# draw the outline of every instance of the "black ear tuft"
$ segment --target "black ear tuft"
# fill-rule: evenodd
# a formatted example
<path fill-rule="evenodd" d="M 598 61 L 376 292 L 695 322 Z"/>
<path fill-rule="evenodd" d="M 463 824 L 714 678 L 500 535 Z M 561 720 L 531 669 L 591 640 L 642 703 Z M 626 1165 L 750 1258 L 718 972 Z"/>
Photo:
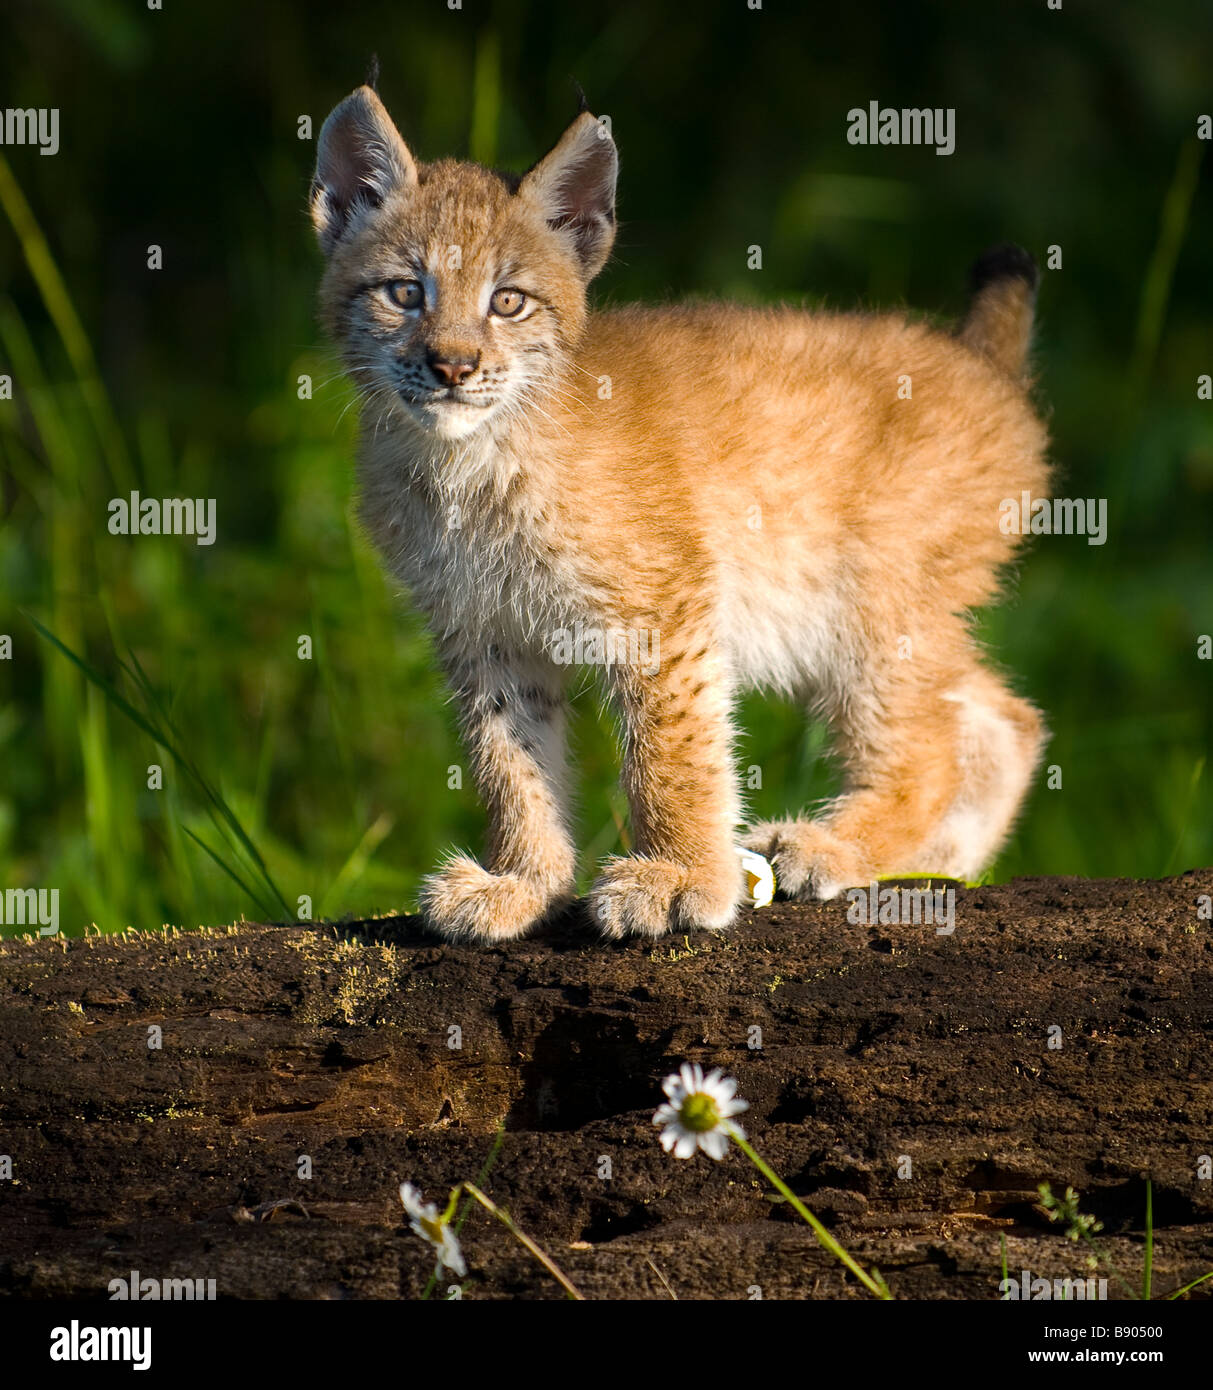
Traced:
<path fill-rule="evenodd" d="M 377 53 L 373 53 L 369 62 L 365 84 L 377 93 L 380 74 L 380 62 Z"/>
<path fill-rule="evenodd" d="M 575 78 L 569 77 L 578 98 L 578 114 L 589 111 L 590 109 L 584 90 L 579 82 Z"/>

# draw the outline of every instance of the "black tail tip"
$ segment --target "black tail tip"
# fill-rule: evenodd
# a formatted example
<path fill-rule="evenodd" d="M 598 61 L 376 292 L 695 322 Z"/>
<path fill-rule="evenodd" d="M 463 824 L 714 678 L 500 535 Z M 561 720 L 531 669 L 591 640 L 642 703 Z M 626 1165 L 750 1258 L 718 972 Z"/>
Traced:
<path fill-rule="evenodd" d="M 970 272 L 970 291 L 975 294 L 997 280 L 1018 279 L 1024 281 L 1034 291 L 1039 283 L 1039 272 L 1034 258 L 1022 248 L 1014 244 L 1006 243 L 987 250 L 973 265 Z"/>

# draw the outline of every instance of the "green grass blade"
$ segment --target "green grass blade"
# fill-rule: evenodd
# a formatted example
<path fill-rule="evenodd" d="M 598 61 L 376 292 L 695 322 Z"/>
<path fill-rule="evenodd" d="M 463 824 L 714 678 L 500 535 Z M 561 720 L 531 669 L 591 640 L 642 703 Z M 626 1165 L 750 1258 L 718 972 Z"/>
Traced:
<path fill-rule="evenodd" d="M 11 224 L 47 311 L 58 333 L 76 376 L 116 486 L 129 491 L 135 487 L 136 479 L 86 333 L 40 227 L 5 158 L 0 153 L 0 205 Z"/>
<path fill-rule="evenodd" d="M 207 797 L 237 839 L 255 869 L 265 881 L 289 919 L 292 915 L 290 906 L 279 890 L 255 844 L 225 800 L 210 784 L 195 762 L 181 750 L 184 740 L 179 728 L 164 705 L 133 649 L 127 647 L 131 665 L 119 658 L 119 664 L 139 689 L 146 703 L 155 710 L 164 725 L 177 741 L 176 747 L 162 737 L 163 744 Z"/>
<path fill-rule="evenodd" d="M 1143 392 L 1157 355 L 1176 267 L 1187 229 L 1193 200 L 1198 183 L 1203 147 L 1198 139 L 1192 138 L 1181 147 L 1175 170 L 1163 202 L 1157 240 L 1150 259 L 1143 288 L 1135 336 L 1134 356 L 1131 377 L 1136 393 Z"/>
<path fill-rule="evenodd" d="M 77 667 L 106 697 L 121 712 L 160 746 L 164 748 L 204 795 L 243 847 L 288 919 L 293 917 L 292 910 L 269 872 L 264 860 L 235 814 L 192 761 L 173 741 L 121 695 L 110 681 L 58 639 L 54 634 L 29 613 L 24 613 L 38 632 Z"/>
<path fill-rule="evenodd" d="M 201 847 L 223 872 L 229 876 L 260 909 L 261 916 L 272 917 L 272 911 L 267 911 L 266 906 L 253 889 L 204 841 L 187 826 L 181 826 L 184 834 Z"/>
<path fill-rule="evenodd" d="M 28 612 L 23 613 L 44 639 L 50 643 L 82 672 L 88 680 L 100 689 L 117 709 L 157 743 L 176 757 L 176 752 L 164 739 L 162 734 L 132 705 L 117 690 L 104 676 L 70 649 L 52 632 Z"/>
<path fill-rule="evenodd" d="M 480 35 L 476 45 L 473 84 L 473 103 L 469 150 L 472 159 L 491 168 L 498 161 L 497 137 L 501 121 L 501 61 L 499 36 L 494 29 L 485 29 Z"/>
<path fill-rule="evenodd" d="M 1179 828 L 1175 844 L 1163 869 L 1163 876 L 1169 876 L 1174 872 L 1191 822 L 1193 809 L 1197 804 L 1197 788 L 1203 774 L 1206 762 L 1205 756 L 1200 756 L 1194 764 L 1183 810 L 1179 817 Z"/>
<path fill-rule="evenodd" d="M 361 879 L 373 855 L 393 828 L 394 820 L 384 812 L 378 816 L 367 829 L 345 863 L 321 898 L 317 910 L 317 917 L 321 919 L 327 917 L 340 901 L 340 897 Z"/>
<path fill-rule="evenodd" d="M 1196 1287 L 1212 1279 L 1213 1279 L 1213 1270 L 1205 1274 L 1185 1285 L 1168 1296 L 1168 1301 L 1173 1301 L 1181 1297 Z"/>

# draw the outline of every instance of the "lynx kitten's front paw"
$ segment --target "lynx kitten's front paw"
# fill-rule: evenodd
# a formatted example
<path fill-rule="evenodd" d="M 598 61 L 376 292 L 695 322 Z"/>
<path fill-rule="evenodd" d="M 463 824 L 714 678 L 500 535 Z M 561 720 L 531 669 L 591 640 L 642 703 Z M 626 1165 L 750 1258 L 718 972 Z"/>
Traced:
<path fill-rule="evenodd" d="M 533 883 L 517 875 L 493 875 L 469 857 L 457 856 L 423 883 L 420 895 L 420 907 L 429 925 L 448 939 L 481 942 L 509 940 L 523 935 L 546 916 L 554 901 Z"/>
<path fill-rule="evenodd" d="M 734 858 L 717 876 L 715 881 L 670 861 L 630 857 L 611 860 L 592 888 L 588 899 L 591 918 L 607 937 L 618 938 L 629 935 L 660 936 L 671 930 L 722 929 L 733 921 L 743 888 L 740 864 Z"/>

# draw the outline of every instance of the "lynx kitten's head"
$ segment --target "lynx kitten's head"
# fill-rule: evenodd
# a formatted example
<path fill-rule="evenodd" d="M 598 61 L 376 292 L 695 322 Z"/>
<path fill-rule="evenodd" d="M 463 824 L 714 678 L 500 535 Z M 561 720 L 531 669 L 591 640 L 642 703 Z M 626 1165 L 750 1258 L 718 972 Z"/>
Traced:
<path fill-rule="evenodd" d="M 449 160 L 420 165 L 413 158 L 375 92 L 364 85 L 337 106 L 321 129 L 311 200 L 312 218 L 328 263 L 321 290 L 322 314 L 366 400 L 403 413 L 416 428 L 445 439 L 460 439 L 494 420 L 506 421 L 552 378 L 585 324 L 587 286 L 608 257 L 614 235 L 615 147 L 604 126 L 586 111 L 577 117 L 550 153 L 520 178 Z"/>

